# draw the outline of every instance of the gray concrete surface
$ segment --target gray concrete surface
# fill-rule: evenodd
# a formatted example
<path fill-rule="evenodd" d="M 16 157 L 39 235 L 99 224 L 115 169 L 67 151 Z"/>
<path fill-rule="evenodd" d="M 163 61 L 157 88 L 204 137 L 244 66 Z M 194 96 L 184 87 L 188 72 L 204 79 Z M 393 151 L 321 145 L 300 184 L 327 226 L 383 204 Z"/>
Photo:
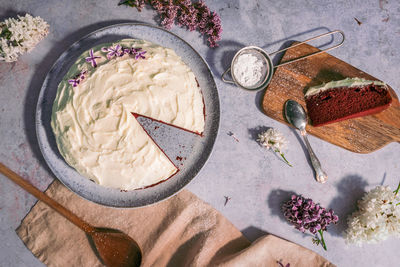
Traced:
<path fill-rule="evenodd" d="M 198 34 L 176 27 L 172 30 L 191 44 L 206 60 L 214 73 L 221 100 L 221 125 L 214 151 L 209 161 L 200 174 L 187 188 L 220 211 L 252 241 L 265 233 L 271 233 L 302 245 L 315 251 L 339 266 L 398 266 L 398 250 L 400 240 L 391 239 L 376 245 L 367 245 L 362 248 L 346 247 L 341 232 L 346 228 L 346 216 L 354 210 L 355 201 L 362 196 L 363 192 L 381 183 L 395 187 L 399 181 L 400 168 L 399 164 L 400 148 L 399 143 L 393 143 L 373 153 L 363 155 L 350 152 L 313 137 L 309 139 L 331 179 L 326 185 L 320 185 L 313 181 L 313 174 L 298 138 L 291 129 L 263 115 L 257 104 L 262 93 L 251 93 L 223 83 L 219 77 L 237 49 L 246 45 L 258 45 L 269 51 L 277 50 L 286 40 L 300 40 L 334 29 L 342 29 L 347 37 L 344 46 L 330 53 L 388 83 L 400 94 L 400 4 L 399 0 L 328 1 L 324 0 L 294 1 L 254 1 L 234 0 L 230 1 L 206 1 L 212 10 L 216 10 L 221 15 L 224 31 L 220 47 L 216 49 L 208 48 Z M 0 19 L 27 12 L 43 18 L 51 24 L 51 34 L 29 54 L 24 56 L 16 63 L 0 63 L 0 160 L 43 190 L 55 178 L 46 165 L 39 151 L 35 135 L 34 118 L 36 101 L 43 79 L 57 57 L 71 44 L 86 34 L 103 26 L 126 21 L 139 21 L 156 24 L 154 11 L 146 9 L 140 13 L 131 8 L 117 6 L 118 0 L 84 1 L 54 1 L 48 0 L 26 1 L 12 1 L 0 0 Z M 0 176 L 0 266 L 42 266 L 17 237 L 15 230 L 36 200 L 5 178 Z M 326 237 L 328 248 L 327 252 L 313 245 L 310 237 L 295 230 L 283 220 L 280 210 L 280 202 L 286 199 L 291 191 L 307 196 L 336 211 L 342 219 L 338 225 L 330 228 Z M 286 158 L 295 166 L 291 168 L 277 157 L 259 146 L 254 139 L 259 127 L 275 127 L 285 134 L 290 143 Z M 236 142 L 227 132 L 232 132 L 240 141 Z M 231 198 L 225 207 L 224 195 Z M 363 23 L 358 24 L 355 18 Z"/>

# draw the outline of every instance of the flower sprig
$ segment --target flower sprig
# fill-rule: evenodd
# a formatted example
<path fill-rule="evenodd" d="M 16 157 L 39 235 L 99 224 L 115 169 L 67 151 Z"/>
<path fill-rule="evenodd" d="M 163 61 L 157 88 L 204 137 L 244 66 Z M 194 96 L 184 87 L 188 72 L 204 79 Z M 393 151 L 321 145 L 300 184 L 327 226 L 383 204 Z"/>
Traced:
<path fill-rule="evenodd" d="M 157 11 L 161 19 L 161 23 L 165 28 L 170 29 L 176 20 L 178 25 L 185 27 L 191 31 L 198 30 L 202 35 L 206 35 L 210 47 L 214 47 L 218 46 L 217 42 L 221 39 L 222 29 L 221 20 L 218 14 L 212 11 L 205 5 L 204 1 L 199 1 L 193 2 L 190 0 L 179 0 L 181 1 L 173 0 L 121 0 L 118 5 L 124 5 L 134 7 L 140 12 L 144 7 L 147 4 Z"/>
<path fill-rule="evenodd" d="M 277 130 L 273 128 L 269 128 L 268 130 L 259 134 L 257 140 L 261 145 L 265 147 L 269 150 L 270 149 L 275 152 L 280 154 L 280 155 L 285 162 L 291 167 L 293 167 L 285 157 L 283 151 L 287 147 L 287 143 L 288 143 L 283 135 Z"/>
<path fill-rule="evenodd" d="M 376 243 L 385 240 L 390 236 L 400 237 L 400 195 L 398 194 L 400 189 L 400 182 L 396 190 L 392 191 L 389 186 L 378 186 L 366 193 L 358 203 L 358 210 L 351 214 L 348 219 L 348 228 L 346 231 L 346 243 L 360 246 L 364 243 Z"/>
<path fill-rule="evenodd" d="M 18 57 L 23 54 L 30 51 L 43 39 L 47 36 L 49 29 L 49 24 L 40 17 L 32 17 L 29 13 L 24 16 L 20 16 L 16 19 L 12 18 L 7 19 L 3 22 L 0 22 L 0 60 L 4 61 L 9 62 L 17 61 Z"/>
<path fill-rule="evenodd" d="M 295 226 L 295 228 L 304 233 L 307 230 L 316 236 L 312 239 L 313 243 L 318 245 L 321 244 L 324 250 L 328 250 L 326 244 L 323 234 L 325 230 L 326 232 L 328 225 L 332 223 L 336 224 L 339 219 L 332 209 L 328 210 L 315 203 L 313 200 L 304 198 L 303 196 L 296 195 L 292 195 L 290 200 L 283 204 L 282 209 L 285 217 L 289 222 Z"/>

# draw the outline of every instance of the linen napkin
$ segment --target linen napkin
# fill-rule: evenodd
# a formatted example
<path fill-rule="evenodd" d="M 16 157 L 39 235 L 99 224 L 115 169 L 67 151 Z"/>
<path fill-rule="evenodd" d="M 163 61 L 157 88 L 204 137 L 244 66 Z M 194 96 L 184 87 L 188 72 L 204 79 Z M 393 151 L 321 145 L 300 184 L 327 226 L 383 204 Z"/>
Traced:
<path fill-rule="evenodd" d="M 213 208 L 185 189 L 169 199 L 150 206 L 134 209 L 121 209 L 107 207 L 90 202 L 76 195 L 56 180 L 49 187 L 45 193 L 94 226 L 115 228 L 121 230 L 132 237 L 141 247 L 143 255 L 142 266 L 283 266 L 334 266 L 324 258 L 305 248 L 272 235 L 267 235 L 258 239 L 252 244 L 223 216 Z M 19 236 L 36 257 L 48 266 L 102 266 L 92 249 L 84 232 L 55 212 L 42 202 L 38 201 L 25 218 L 17 230 Z"/>

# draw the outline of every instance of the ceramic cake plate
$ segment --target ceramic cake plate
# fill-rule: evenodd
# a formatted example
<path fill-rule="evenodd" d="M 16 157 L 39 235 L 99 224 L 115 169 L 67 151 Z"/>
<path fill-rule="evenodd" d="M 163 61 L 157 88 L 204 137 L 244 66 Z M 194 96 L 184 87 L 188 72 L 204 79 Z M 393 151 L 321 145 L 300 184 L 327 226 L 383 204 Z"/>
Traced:
<path fill-rule="evenodd" d="M 91 33 L 75 43 L 59 57 L 46 77 L 42 86 L 38 99 L 36 115 L 36 129 L 39 145 L 46 162 L 59 180 L 74 192 L 88 200 L 107 206 L 120 207 L 138 207 L 152 204 L 167 198 L 178 192 L 193 179 L 204 165 L 211 153 L 218 132 L 220 112 L 217 88 L 211 72 L 207 64 L 197 52 L 186 42 L 178 36 L 159 27 L 146 24 L 130 23 L 124 23 L 106 27 Z M 113 42 L 126 38 L 143 39 L 174 50 L 191 69 L 195 75 L 201 88 L 205 106 L 205 129 L 202 136 L 188 132 L 147 119 L 139 117 L 138 120 L 149 134 L 179 169 L 180 171 L 168 180 L 148 188 L 130 191 L 124 191 L 104 187 L 97 184 L 84 177 L 66 163 L 58 150 L 55 138 L 50 124 L 53 104 L 57 91 L 58 85 L 75 61 L 82 53 L 99 44 Z"/>

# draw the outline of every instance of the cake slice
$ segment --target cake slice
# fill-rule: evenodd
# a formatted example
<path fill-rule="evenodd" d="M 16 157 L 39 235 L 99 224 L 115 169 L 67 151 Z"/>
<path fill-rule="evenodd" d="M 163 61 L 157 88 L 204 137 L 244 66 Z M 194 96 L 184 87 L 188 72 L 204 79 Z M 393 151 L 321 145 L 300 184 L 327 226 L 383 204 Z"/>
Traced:
<path fill-rule="evenodd" d="M 377 113 L 389 107 L 392 101 L 387 85 L 380 81 L 371 81 L 359 78 L 347 78 L 343 80 L 328 82 L 328 83 L 309 88 L 305 95 L 305 99 L 309 117 L 313 126 L 319 126 L 348 119 Z"/>

